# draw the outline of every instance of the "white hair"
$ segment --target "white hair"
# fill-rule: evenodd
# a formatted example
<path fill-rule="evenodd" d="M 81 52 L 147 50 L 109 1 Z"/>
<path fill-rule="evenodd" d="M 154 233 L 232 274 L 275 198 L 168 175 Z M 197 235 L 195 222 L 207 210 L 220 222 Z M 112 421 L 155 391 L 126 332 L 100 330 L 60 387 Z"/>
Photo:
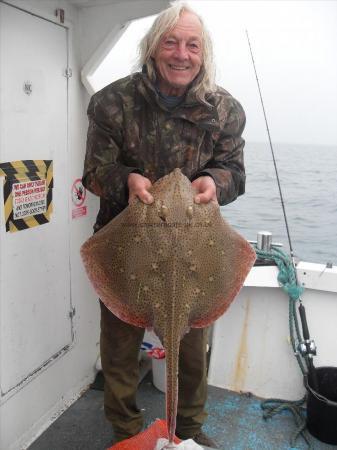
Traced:
<path fill-rule="evenodd" d="M 176 2 L 157 16 L 149 31 L 145 35 L 140 42 L 139 49 L 138 67 L 146 66 L 148 75 L 151 81 L 155 83 L 156 77 L 155 65 L 153 57 L 164 34 L 170 31 L 174 28 L 183 12 L 188 12 L 197 16 L 201 24 L 202 30 L 202 65 L 198 76 L 191 90 L 194 92 L 199 100 L 205 101 L 205 95 L 215 90 L 215 67 L 213 59 L 213 50 L 211 38 L 200 16 L 186 3 Z"/>

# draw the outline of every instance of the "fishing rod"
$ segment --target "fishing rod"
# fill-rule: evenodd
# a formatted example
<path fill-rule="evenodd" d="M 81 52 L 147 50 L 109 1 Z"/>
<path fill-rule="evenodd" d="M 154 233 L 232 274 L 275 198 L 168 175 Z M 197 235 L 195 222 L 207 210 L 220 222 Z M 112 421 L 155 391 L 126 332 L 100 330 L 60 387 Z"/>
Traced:
<path fill-rule="evenodd" d="M 255 75 L 265 122 L 270 147 L 275 171 L 282 208 L 286 229 L 287 237 L 289 245 L 291 259 L 297 286 L 298 284 L 298 279 L 294 254 L 290 233 L 282 190 L 278 170 L 270 132 L 265 108 L 261 89 L 254 58 L 251 43 L 249 37 L 248 30 L 246 29 L 246 34 Z M 317 392 L 318 388 L 318 381 L 315 367 L 313 361 L 313 356 L 316 355 L 316 347 L 314 341 L 311 339 L 307 322 L 305 309 L 300 294 L 298 298 L 299 302 L 299 311 L 302 327 L 303 339 L 299 344 L 298 349 L 302 356 L 306 360 L 310 382 L 310 383 Z"/>

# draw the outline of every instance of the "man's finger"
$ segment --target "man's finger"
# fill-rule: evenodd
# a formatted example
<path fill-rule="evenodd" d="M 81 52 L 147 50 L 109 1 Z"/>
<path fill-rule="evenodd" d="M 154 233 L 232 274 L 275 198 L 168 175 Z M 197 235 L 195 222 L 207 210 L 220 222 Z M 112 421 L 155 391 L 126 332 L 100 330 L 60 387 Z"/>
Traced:
<path fill-rule="evenodd" d="M 203 192 L 205 193 L 198 194 L 194 199 L 195 203 L 199 204 L 202 203 L 208 203 L 212 198 L 211 192 Z"/>
<path fill-rule="evenodd" d="M 130 204 L 130 199 L 131 197 L 131 202 L 134 198 L 138 198 L 141 201 L 146 204 L 150 204 L 153 203 L 154 199 L 152 195 L 145 189 L 142 189 L 142 190 L 131 192 L 129 198 L 129 202 Z"/>
<path fill-rule="evenodd" d="M 149 204 L 153 203 L 154 199 L 152 195 L 147 191 L 151 186 L 151 181 L 148 179 L 137 173 L 130 173 L 128 177 L 129 199 L 130 204 L 136 197 L 145 204 Z"/>
<path fill-rule="evenodd" d="M 137 198 L 141 201 L 146 204 L 152 204 L 154 200 L 153 196 L 145 190 L 146 191 L 141 192 L 138 194 L 132 192 L 129 195 L 128 203 L 130 204 Z"/>
<path fill-rule="evenodd" d="M 128 204 L 130 204 L 138 197 L 133 193 L 131 192 L 129 193 Z"/>
<path fill-rule="evenodd" d="M 211 201 L 217 201 L 216 196 L 216 194 L 212 188 L 207 188 L 205 191 L 198 194 L 194 197 L 194 202 L 198 204 L 201 203 L 207 203 Z"/>
<path fill-rule="evenodd" d="M 141 195 L 138 195 L 139 198 L 143 203 L 148 204 L 152 204 L 154 200 L 153 196 L 148 192 L 149 191 L 144 190 Z"/>

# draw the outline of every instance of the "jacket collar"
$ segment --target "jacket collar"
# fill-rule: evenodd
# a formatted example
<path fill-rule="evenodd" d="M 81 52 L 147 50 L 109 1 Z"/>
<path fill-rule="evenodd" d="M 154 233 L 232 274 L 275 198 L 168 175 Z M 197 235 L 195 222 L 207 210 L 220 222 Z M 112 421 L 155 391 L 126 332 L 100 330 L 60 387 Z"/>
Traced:
<path fill-rule="evenodd" d="M 195 93 L 191 91 L 192 83 L 185 95 L 185 100 L 176 107 L 170 110 L 164 105 L 155 87 L 144 71 L 136 74 L 136 81 L 138 90 L 146 100 L 152 107 L 158 107 L 168 113 L 171 118 L 179 118 L 187 120 L 201 127 L 210 131 L 219 131 L 219 117 L 216 107 L 211 103 L 205 103 L 201 101 L 196 97 Z M 212 103 L 212 95 L 207 99 Z"/>

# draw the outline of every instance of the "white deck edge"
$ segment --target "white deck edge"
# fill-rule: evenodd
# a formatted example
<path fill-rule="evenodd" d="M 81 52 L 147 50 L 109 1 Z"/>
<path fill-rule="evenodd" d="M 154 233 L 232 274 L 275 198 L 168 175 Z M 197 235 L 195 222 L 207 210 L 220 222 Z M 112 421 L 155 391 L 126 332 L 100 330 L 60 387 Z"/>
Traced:
<path fill-rule="evenodd" d="M 332 268 L 327 268 L 325 264 L 321 264 L 306 262 L 300 262 L 297 266 L 297 274 L 299 282 L 304 288 L 337 293 L 337 266 L 333 266 Z M 243 286 L 268 287 L 279 287 L 278 280 L 277 282 L 278 268 L 275 266 L 254 266 L 248 275 Z"/>

